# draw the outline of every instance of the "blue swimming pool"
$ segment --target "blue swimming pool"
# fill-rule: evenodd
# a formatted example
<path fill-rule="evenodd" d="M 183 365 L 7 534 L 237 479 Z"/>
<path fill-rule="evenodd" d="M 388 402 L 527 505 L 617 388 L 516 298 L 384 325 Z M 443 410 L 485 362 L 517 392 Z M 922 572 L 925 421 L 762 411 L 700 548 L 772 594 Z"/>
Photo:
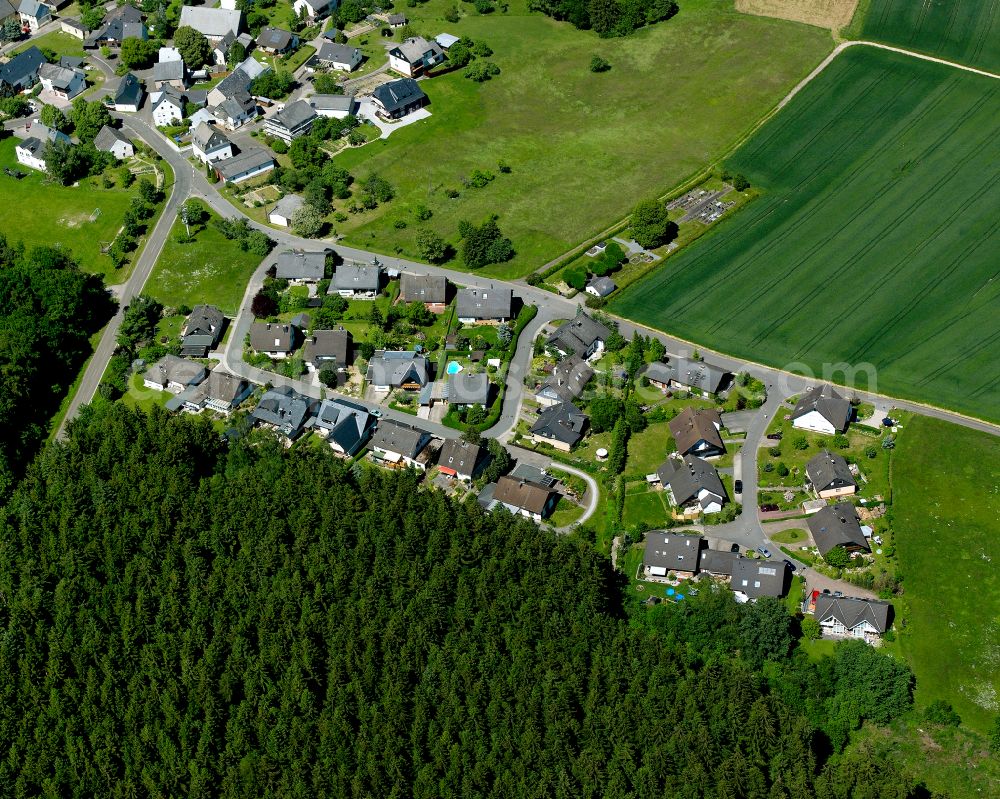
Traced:
<path fill-rule="evenodd" d="M 449 375 L 453 375 L 457 374 L 463 370 L 463 368 L 461 364 L 455 361 L 452 361 L 447 364 L 446 369 L 446 373 Z"/>

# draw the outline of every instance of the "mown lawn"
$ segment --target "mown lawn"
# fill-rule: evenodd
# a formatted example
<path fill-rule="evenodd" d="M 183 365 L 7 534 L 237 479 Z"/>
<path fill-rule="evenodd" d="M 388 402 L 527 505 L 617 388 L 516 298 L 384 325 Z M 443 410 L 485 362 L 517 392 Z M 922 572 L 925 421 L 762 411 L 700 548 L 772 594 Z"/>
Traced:
<path fill-rule="evenodd" d="M 250 277 L 262 260 L 259 256 L 240 250 L 236 242 L 228 240 L 210 224 L 198 231 L 193 242 L 180 244 L 176 237 L 184 232 L 184 225 L 178 221 L 174 225 L 162 252 L 146 284 L 145 292 L 169 307 L 184 305 L 192 306 L 203 303 L 216 305 L 228 316 L 236 315 Z"/>
<path fill-rule="evenodd" d="M 0 142 L 0 231 L 12 242 L 20 240 L 29 246 L 43 244 L 62 247 L 71 251 L 84 270 L 103 275 L 110 285 L 127 280 L 131 265 L 115 271 L 109 257 L 101 253 L 102 246 L 110 244 L 116 236 L 126 210 L 134 199 L 136 189 L 102 188 L 101 178 L 88 178 L 76 186 L 62 186 L 47 179 L 45 174 L 18 164 L 14 151 L 18 140 L 10 137 Z M 27 174 L 19 180 L 9 177 L 1 171 L 5 166 Z M 92 222 L 92 215 L 99 210 L 97 217 Z"/>
<path fill-rule="evenodd" d="M 1000 419 L 1000 363 L 994 355 L 1000 332 L 994 325 L 1000 285 L 995 279 L 1000 230 L 995 210 L 1000 204 L 1000 184 L 995 179 L 995 163 L 1000 154 L 1000 82 L 894 53 L 858 47 L 846 51 L 731 158 L 732 168 L 746 173 L 762 197 L 621 294 L 610 306 L 615 312 L 722 351 L 796 371 L 829 376 L 839 382 L 951 408 L 992 420 Z"/>
<path fill-rule="evenodd" d="M 85 55 L 82 41 L 66 33 L 55 31 L 33 38 L 17 49 L 17 53 L 23 52 L 33 46 L 54 51 L 59 56 L 72 56 L 81 57 Z"/>
<path fill-rule="evenodd" d="M 627 526 L 644 523 L 653 528 L 664 528 L 671 523 L 667 506 L 664 496 L 664 492 L 656 490 L 650 490 L 639 493 L 626 495 L 622 523 Z"/>
<path fill-rule="evenodd" d="M 870 7 L 862 29 L 864 38 L 877 40 L 995 72 L 1000 70 L 1000 14 L 996 14 L 996 4 L 990 0 L 953 0 L 949 2 L 915 2 L 911 0 L 870 0 Z"/>
<path fill-rule="evenodd" d="M 518 253 L 513 261 L 483 271 L 503 278 L 523 275 L 622 218 L 641 197 L 660 194 L 693 174 L 722 153 L 827 53 L 832 45 L 828 31 L 734 12 L 731 0 L 688 0 L 675 18 L 621 39 L 599 39 L 596 35 L 527 11 L 525 0 L 513 0 L 507 14 L 478 15 L 469 10 L 456 25 L 442 18 L 452 0 L 434 0 L 407 11 L 416 29 L 433 35 L 444 30 L 488 43 L 503 74 L 484 84 L 474 84 L 458 71 L 421 83 L 430 99 L 431 118 L 393 132 L 390 138 L 339 154 L 336 160 L 361 178 L 376 171 L 396 186 L 398 198 L 373 211 L 355 215 L 337 227 L 355 245 L 390 251 L 398 245 L 406 255 L 417 256 L 412 208 L 423 203 L 434 213 L 427 225 L 457 244 L 457 225 L 462 218 L 477 222 L 495 212 Z M 465 188 L 462 181 L 475 169 L 494 171 L 496 179 L 483 188 Z M 589 72 L 590 57 L 599 52 L 612 64 L 611 70 L 600 75 Z M 511 165 L 511 174 L 498 174 L 500 159 Z M 404 231 L 393 226 L 400 217 L 411 221 Z M 446 197 L 448 188 L 461 192 L 457 200 Z"/>
<path fill-rule="evenodd" d="M 917 675 L 917 699 L 919 706 L 939 698 L 951 702 L 965 722 L 984 733 L 1000 711 L 1000 653 L 997 646 L 1000 634 L 1000 574 L 994 561 L 1000 562 L 1000 438 L 926 417 L 915 417 L 902 438 L 893 462 L 895 537 L 900 570 L 905 579 L 905 598 L 909 613 L 900 639 L 902 650 Z"/>

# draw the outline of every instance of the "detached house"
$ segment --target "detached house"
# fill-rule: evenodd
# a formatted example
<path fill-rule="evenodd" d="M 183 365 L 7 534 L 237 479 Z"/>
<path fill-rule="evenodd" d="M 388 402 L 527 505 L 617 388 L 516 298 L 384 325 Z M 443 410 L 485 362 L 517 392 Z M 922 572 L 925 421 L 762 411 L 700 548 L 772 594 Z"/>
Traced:
<path fill-rule="evenodd" d="M 357 115 L 359 107 L 358 102 L 353 96 L 345 95 L 315 94 L 306 99 L 319 117 L 343 119 L 350 115 Z"/>
<path fill-rule="evenodd" d="M 208 373 L 204 366 L 196 362 L 168 354 L 149 367 L 143 376 L 143 383 L 147 388 L 179 394 L 186 389 L 199 384 L 206 379 Z"/>
<path fill-rule="evenodd" d="M 257 37 L 256 44 L 259 49 L 270 54 L 283 54 L 299 47 L 299 36 L 289 31 L 273 27 L 265 27 Z"/>
<path fill-rule="evenodd" d="M 169 86 L 183 92 L 187 87 L 187 72 L 183 60 L 158 61 L 153 67 L 152 84 L 154 90 L 159 90 L 165 87 Z"/>
<path fill-rule="evenodd" d="M 700 457 L 715 457 L 725 453 L 725 446 L 720 433 L 722 426 L 721 416 L 713 409 L 697 409 L 688 406 L 676 417 L 668 422 L 668 426 L 677 446 L 677 450 L 681 455 L 694 454 Z"/>
<path fill-rule="evenodd" d="M 501 477 L 497 482 L 490 507 L 504 506 L 509 512 L 540 522 L 552 513 L 559 499 L 559 494 L 550 487 L 525 479 L 519 479 L 510 475 Z"/>
<path fill-rule="evenodd" d="M 870 551 L 870 546 L 861 528 L 859 519 L 853 506 L 848 503 L 839 503 L 821 509 L 807 519 L 808 526 L 820 554 L 825 556 L 828 552 L 836 547 L 841 547 L 850 553 Z"/>
<path fill-rule="evenodd" d="M 373 265 L 352 263 L 343 263 L 337 267 L 329 288 L 329 293 L 337 293 L 346 298 L 353 299 L 373 299 L 378 295 L 381 284 L 381 272 L 379 267 Z"/>
<path fill-rule="evenodd" d="M 441 473 L 464 481 L 471 482 L 479 472 L 485 460 L 485 451 L 483 447 L 456 438 L 446 440 L 439 451 L 438 462 L 438 468 Z"/>
<path fill-rule="evenodd" d="M 71 146 L 72 142 L 66 134 L 37 122 L 31 127 L 34 135 L 19 142 L 15 147 L 15 155 L 19 163 L 45 173 L 47 169 L 44 158 L 46 147 L 51 143 L 60 143 Z"/>
<path fill-rule="evenodd" d="M 296 0 L 293 4 L 293 9 L 297 15 L 301 15 L 304 10 L 307 18 L 314 21 L 320 19 L 329 15 L 330 11 L 337 7 L 337 0 Z"/>
<path fill-rule="evenodd" d="M 470 408 L 476 405 L 480 405 L 484 408 L 488 407 L 492 385 L 487 374 L 483 372 L 477 373 L 461 372 L 461 373 L 449 376 L 446 385 L 446 396 L 449 404 L 462 408 Z"/>
<path fill-rule="evenodd" d="M 228 159 L 233 157 L 233 144 L 223 133 L 216 128 L 202 121 L 196 128 L 192 136 L 192 153 L 204 164 Z"/>
<path fill-rule="evenodd" d="M 603 352 L 606 341 L 611 332 L 608 328 L 579 309 L 574 319 L 565 322 L 549 337 L 546 343 L 548 349 L 562 356 L 575 355 L 583 359 L 588 359 Z"/>
<path fill-rule="evenodd" d="M 255 423 L 264 428 L 273 430 L 283 436 L 290 442 L 299 436 L 309 420 L 318 401 L 300 394 L 287 386 L 280 386 L 271 389 L 264 394 L 251 415 Z"/>
<path fill-rule="evenodd" d="M 416 81 L 409 78 L 404 78 L 380 85 L 371 93 L 372 100 L 377 116 L 385 120 L 399 119 L 421 108 L 427 104 L 428 98 Z"/>
<path fill-rule="evenodd" d="M 219 42 L 228 35 L 239 36 L 242 20 L 242 12 L 236 9 L 214 8 L 209 8 L 201 6 L 182 6 L 180 19 L 178 27 L 190 27 L 202 34 L 212 42 Z"/>
<path fill-rule="evenodd" d="M 211 350 L 215 349 L 221 337 L 225 324 L 225 318 L 222 312 L 217 307 L 208 305 L 199 305 L 195 307 L 187 318 L 181 332 L 181 341 L 182 345 L 181 354 L 190 357 L 205 358 Z"/>
<path fill-rule="evenodd" d="M 258 114 L 257 102 L 246 92 L 237 93 L 221 102 L 214 110 L 214 117 L 228 130 L 236 130 L 256 118 Z"/>
<path fill-rule="evenodd" d="M 117 7 L 106 15 L 100 28 L 89 35 L 84 42 L 84 47 L 92 49 L 104 46 L 116 48 L 127 38 L 147 39 L 147 33 L 143 20 L 142 12 L 136 7 L 126 4 Z"/>
<path fill-rule="evenodd" d="M 93 143 L 96 150 L 103 152 L 110 152 L 118 161 L 134 156 L 134 147 L 131 141 L 117 130 L 106 125 L 101 128 Z"/>
<path fill-rule="evenodd" d="M 217 370 L 209 373 L 208 378 L 198 385 L 169 401 L 166 406 L 168 410 L 176 410 L 181 407 L 186 411 L 196 413 L 206 409 L 226 416 L 238 407 L 253 391 L 253 385 L 242 379 Z"/>
<path fill-rule="evenodd" d="M 665 362 L 655 362 L 648 365 L 644 374 L 654 386 L 664 391 L 675 389 L 697 393 L 707 398 L 720 392 L 729 378 L 729 373 L 724 369 L 702 361 L 672 356 Z"/>
<path fill-rule="evenodd" d="M 63 100 L 71 100 L 82 92 L 86 87 L 86 75 L 82 70 L 64 67 L 47 63 L 41 66 L 38 74 L 44 90 Z"/>
<path fill-rule="evenodd" d="M 651 531 L 646 533 L 646 545 L 643 563 L 644 579 L 659 582 L 665 582 L 678 578 L 691 578 L 698 572 L 702 539 L 700 535 L 679 534 L 674 532 Z"/>
<path fill-rule="evenodd" d="M 289 227 L 296 212 L 305 204 L 304 200 L 301 196 L 294 194 L 287 194 L 276 202 L 274 206 L 268 213 L 268 223 L 285 227 Z"/>
<path fill-rule="evenodd" d="M 258 147 L 247 147 L 240 153 L 230 158 L 215 162 L 215 170 L 219 177 L 227 183 L 239 183 L 267 173 L 275 168 L 275 161 L 268 151 Z"/>
<path fill-rule="evenodd" d="M 142 84 L 135 75 L 130 72 L 124 75 L 114 95 L 112 103 L 115 111 L 135 113 L 139 111 L 145 94 Z"/>
<path fill-rule="evenodd" d="M 680 459 L 670 458 L 658 469 L 657 474 L 661 484 L 670 493 L 673 505 L 695 515 L 716 513 L 721 511 L 727 497 L 723 484 L 714 466 L 702 459 L 689 454 Z"/>
<path fill-rule="evenodd" d="M 617 289 L 617 286 L 611 278 L 605 276 L 594 278 L 586 285 L 585 292 L 597 298 L 605 298 Z"/>
<path fill-rule="evenodd" d="M 569 452 L 582 438 L 589 420 L 587 416 L 570 402 L 560 402 L 544 409 L 540 412 L 536 421 L 530 428 L 531 439 L 539 443 L 544 443 L 562 451 Z"/>
<path fill-rule="evenodd" d="M 313 421 L 313 430 L 325 438 L 335 452 L 348 457 L 354 456 L 363 446 L 375 428 L 377 420 L 364 406 L 345 400 L 323 400 Z"/>
<path fill-rule="evenodd" d="M 325 368 L 332 368 L 341 372 L 345 371 L 352 361 L 353 339 L 351 332 L 343 328 L 331 330 L 314 330 L 311 336 L 307 338 L 303 348 L 303 358 L 309 372 L 318 372 Z"/>
<path fill-rule="evenodd" d="M 858 487 L 849 466 L 843 457 L 828 450 L 824 450 L 809 460 L 806 466 L 806 474 L 809 481 L 819 498 L 824 499 L 855 494 Z"/>
<path fill-rule="evenodd" d="M 5 91 L 16 94 L 32 87 L 38 80 L 39 69 L 48 62 L 38 47 L 32 46 L 26 50 L 10 59 L 6 64 L 0 64 L 0 95 Z"/>
<path fill-rule="evenodd" d="M 299 346 L 300 332 L 294 325 L 288 324 L 264 322 L 254 322 L 250 331 L 250 346 L 255 351 L 276 359 L 284 359 Z"/>
<path fill-rule="evenodd" d="M 304 100 L 298 100 L 286 106 L 281 110 L 264 120 L 264 129 L 270 135 L 280 139 L 289 144 L 295 139 L 308 133 L 317 117 L 316 113 L 310 104 Z"/>
<path fill-rule="evenodd" d="M 427 432 L 417 427 L 388 419 L 383 419 L 379 423 L 371 441 L 371 453 L 374 461 L 387 468 L 400 468 L 408 466 L 426 472 L 428 457 L 427 448 L 432 436 Z"/>
<path fill-rule="evenodd" d="M 254 79 L 271 69 L 259 62 L 250 55 L 225 78 L 209 91 L 207 102 L 211 108 L 219 105 L 229 98 L 241 94 L 249 94 L 250 85 Z"/>
<path fill-rule="evenodd" d="M 444 51 L 437 42 L 427 40 L 421 37 L 410 37 L 388 51 L 389 68 L 407 78 L 415 78 L 444 62 L 446 58 Z"/>
<path fill-rule="evenodd" d="M 829 385 L 817 385 L 805 392 L 797 403 L 791 414 L 792 423 L 795 428 L 826 434 L 842 433 L 846 430 L 850 421 L 852 410 L 849 401 L 837 392 Z"/>
<path fill-rule="evenodd" d="M 400 300 L 407 303 L 414 302 L 421 302 L 429 310 L 435 313 L 442 313 L 447 308 L 447 279 L 443 276 L 419 275 L 403 272 L 400 277 Z"/>
<path fill-rule="evenodd" d="M 587 362 L 576 355 L 572 355 L 555 365 L 552 375 L 546 380 L 542 384 L 535 394 L 535 399 L 543 408 L 560 403 L 567 403 L 580 396 L 587 384 L 593 376 L 594 372 Z"/>
<path fill-rule="evenodd" d="M 497 323 L 510 321 L 512 317 L 513 293 L 511 289 L 490 287 L 485 289 L 475 288 L 460 289 L 457 294 L 457 303 L 456 314 L 460 322 L 464 324 Z"/>
<path fill-rule="evenodd" d="M 315 57 L 321 65 L 336 70 L 350 72 L 357 68 L 362 62 L 362 53 L 358 48 L 335 42 L 324 42 L 320 47 Z"/>
<path fill-rule="evenodd" d="M 788 561 L 761 560 L 739 557 L 732 564 L 732 576 L 730 582 L 730 587 L 739 603 L 755 600 L 760 596 L 783 597 L 787 592 L 791 574 Z"/>
<path fill-rule="evenodd" d="M 32 34 L 36 34 L 41 26 L 46 24 L 52 19 L 49 7 L 36 0 L 21 0 L 18 9 L 19 18 L 22 25 L 22 29 L 28 31 Z"/>
<path fill-rule="evenodd" d="M 289 280 L 293 284 L 316 283 L 324 278 L 326 263 L 326 255 L 323 251 L 315 252 L 309 252 L 298 250 L 285 250 L 278 255 L 275 266 L 275 278 Z"/>
<path fill-rule="evenodd" d="M 814 617 L 819 623 L 823 633 L 832 637 L 860 639 L 870 644 L 876 643 L 891 626 L 893 614 L 893 606 L 886 602 L 848 597 L 838 597 L 827 594 L 819 594 L 815 601 Z"/>
<path fill-rule="evenodd" d="M 170 126 L 181 121 L 184 117 L 184 100 L 182 95 L 171 87 L 166 87 L 157 95 L 152 95 L 152 113 L 154 124 L 158 127 Z"/>
<path fill-rule="evenodd" d="M 366 377 L 368 384 L 376 391 L 386 392 L 395 388 L 418 391 L 429 382 L 429 368 L 427 358 L 415 352 L 409 351 L 391 351 L 377 350 L 369 362 Z"/>

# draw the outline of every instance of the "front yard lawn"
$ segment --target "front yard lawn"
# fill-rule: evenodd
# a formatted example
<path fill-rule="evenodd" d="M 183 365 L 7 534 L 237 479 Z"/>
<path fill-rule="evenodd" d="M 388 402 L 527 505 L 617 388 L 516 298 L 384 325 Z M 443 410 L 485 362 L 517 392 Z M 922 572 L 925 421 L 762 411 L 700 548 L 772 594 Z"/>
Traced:
<path fill-rule="evenodd" d="M 71 35 L 60 31 L 55 31 L 33 38 L 17 49 L 15 55 L 23 52 L 33 46 L 43 49 L 52 50 L 58 56 L 70 56 L 81 57 L 85 55 L 82 41 Z"/>
<path fill-rule="evenodd" d="M 669 525 L 671 521 L 664 493 L 658 490 L 649 490 L 642 493 L 632 494 L 626 494 L 622 523 L 627 526 L 643 523 L 648 525 L 652 528 L 662 528 Z"/>

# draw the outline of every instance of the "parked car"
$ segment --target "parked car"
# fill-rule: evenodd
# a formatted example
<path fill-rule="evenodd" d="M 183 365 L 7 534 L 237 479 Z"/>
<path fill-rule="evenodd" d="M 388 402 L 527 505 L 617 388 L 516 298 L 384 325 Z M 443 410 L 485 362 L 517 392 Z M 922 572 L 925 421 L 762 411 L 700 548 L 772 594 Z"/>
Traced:
<path fill-rule="evenodd" d="M 825 588 L 822 590 L 822 594 L 826 595 L 830 595 L 831 593 L 831 591 L 829 589 Z"/>
<path fill-rule="evenodd" d="M 731 546 L 730 551 L 733 553 L 739 553 L 740 549 L 739 544 L 735 543 L 734 542 Z"/>
<path fill-rule="evenodd" d="M 382 418 L 383 414 L 382 410 L 378 408 L 370 408 L 370 414 L 377 418 Z"/>
<path fill-rule="evenodd" d="M 765 558 L 771 558 L 771 554 L 768 549 L 764 547 L 761 547 L 756 551 Z"/>
<path fill-rule="evenodd" d="M 788 565 L 790 569 L 793 573 L 797 571 L 797 568 L 795 563 L 790 560 L 786 558 L 784 561 Z"/>
<path fill-rule="evenodd" d="M 741 494 L 743 490 L 743 485 L 742 480 L 735 480 L 734 485 L 734 489 L 736 494 Z"/>
<path fill-rule="evenodd" d="M 759 505 L 760 512 L 772 512 L 780 510 L 777 504 L 770 503 Z"/>
<path fill-rule="evenodd" d="M 777 441 L 782 439 L 782 434 L 779 430 L 779 432 L 771 433 L 772 434 L 767 434 L 766 439 Z"/>
<path fill-rule="evenodd" d="M 835 591 L 833 594 L 834 597 L 843 597 L 843 592 L 839 591 Z"/>

